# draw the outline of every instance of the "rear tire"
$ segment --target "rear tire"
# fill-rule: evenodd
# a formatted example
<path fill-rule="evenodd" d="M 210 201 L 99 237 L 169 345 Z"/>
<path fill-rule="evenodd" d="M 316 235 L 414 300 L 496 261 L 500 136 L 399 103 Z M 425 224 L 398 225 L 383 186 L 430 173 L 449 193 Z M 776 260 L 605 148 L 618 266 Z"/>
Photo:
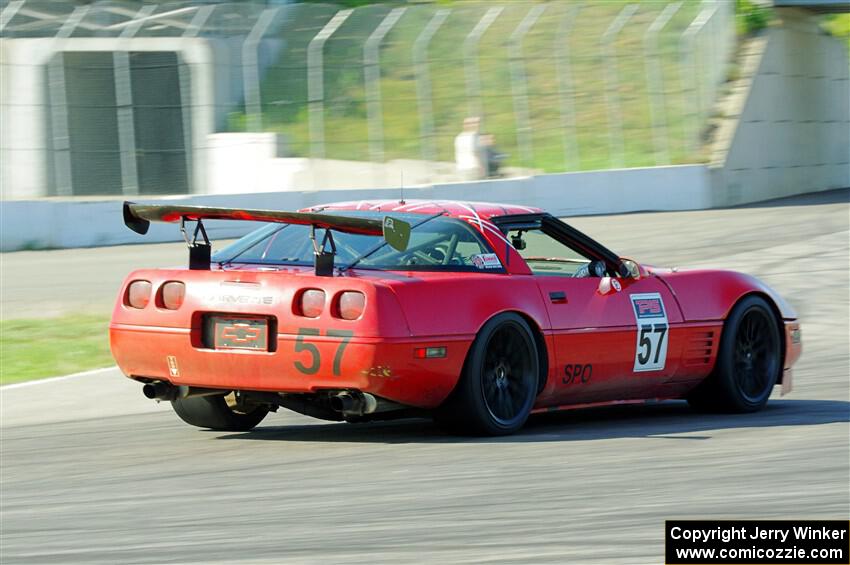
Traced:
<path fill-rule="evenodd" d="M 525 424 L 536 397 L 539 374 L 539 361 L 534 338 L 530 328 L 521 316 L 511 313 L 505 313 L 494 317 L 484 325 L 470 348 L 461 378 L 451 396 L 434 414 L 436 423 L 452 433 L 495 436 L 514 433 Z"/>
<path fill-rule="evenodd" d="M 261 422 L 269 412 L 267 408 L 260 406 L 254 406 L 244 412 L 228 403 L 226 396 L 200 396 L 176 400 L 172 401 L 172 406 L 176 414 L 185 422 L 194 426 L 220 431 L 247 431 L 253 428 Z"/>
<path fill-rule="evenodd" d="M 740 301 L 734 308 L 724 324 L 716 365 L 712 374 L 689 395 L 688 402 L 696 409 L 714 411 L 743 413 L 757 411 L 765 406 L 782 369 L 781 356 L 781 336 L 776 318 L 768 303 L 760 296 L 749 296 Z"/>

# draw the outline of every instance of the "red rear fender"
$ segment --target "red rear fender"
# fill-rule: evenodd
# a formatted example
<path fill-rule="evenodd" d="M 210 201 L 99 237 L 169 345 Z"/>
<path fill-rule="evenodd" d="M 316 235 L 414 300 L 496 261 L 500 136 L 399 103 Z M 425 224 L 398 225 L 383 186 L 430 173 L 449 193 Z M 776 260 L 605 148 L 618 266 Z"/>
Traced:
<path fill-rule="evenodd" d="M 489 319 L 500 312 L 513 311 L 523 313 L 532 319 L 540 329 L 546 330 L 551 328 L 538 286 L 533 276 L 499 274 L 455 273 L 451 276 L 430 274 L 412 277 L 390 284 L 401 304 L 413 336 L 452 335 L 474 336 Z"/>
<path fill-rule="evenodd" d="M 685 320 L 690 321 L 717 320 L 725 319 L 732 307 L 746 294 L 757 293 L 764 295 L 774 303 L 783 319 L 790 320 L 798 318 L 796 312 L 777 292 L 753 276 L 733 271 L 705 270 L 694 270 L 676 271 L 661 269 L 649 269 L 668 284 L 680 305 Z"/>

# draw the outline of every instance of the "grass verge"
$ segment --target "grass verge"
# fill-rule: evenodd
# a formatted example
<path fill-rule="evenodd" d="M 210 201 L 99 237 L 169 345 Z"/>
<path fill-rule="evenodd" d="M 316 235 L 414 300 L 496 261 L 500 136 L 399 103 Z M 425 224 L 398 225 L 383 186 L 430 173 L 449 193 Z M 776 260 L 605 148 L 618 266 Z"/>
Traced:
<path fill-rule="evenodd" d="M 55 318 L 8 320 L 0 321 L 0 385 L 67 374 L 113 365 L 108 342 L 108 315 L 70 314 Z"/>

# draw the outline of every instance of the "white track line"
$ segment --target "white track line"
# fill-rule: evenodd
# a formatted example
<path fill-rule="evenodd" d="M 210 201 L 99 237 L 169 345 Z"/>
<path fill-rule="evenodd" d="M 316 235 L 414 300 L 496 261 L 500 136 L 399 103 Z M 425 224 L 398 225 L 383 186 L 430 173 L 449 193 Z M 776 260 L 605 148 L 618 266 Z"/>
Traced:
<path fill-rule="evenodd" d="M 0 391 L 3 391 L 20 388 L 24 388 L 37 385 L 47 384 L 51 384 L 62 381 L 70 380 L 82 377 L 90 376 L 103 373 L 117 369 L 114 365 L 113 367 L 109 367 L 97 369 L 56 377 L 35 380 L 9 384 L 0 386 Z"/>

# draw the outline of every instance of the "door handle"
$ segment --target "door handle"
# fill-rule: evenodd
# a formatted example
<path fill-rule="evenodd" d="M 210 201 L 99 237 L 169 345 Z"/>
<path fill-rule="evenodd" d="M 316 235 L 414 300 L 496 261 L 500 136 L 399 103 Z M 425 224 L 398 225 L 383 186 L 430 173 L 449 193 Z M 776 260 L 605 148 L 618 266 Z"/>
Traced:
<path fill-rule="evenodd" d="M 568 302 L 566 293 L 563 291 L 557 291 L 553 292 L 549 292 L 550 301 L 554 304 L 564 304 Z"/>

